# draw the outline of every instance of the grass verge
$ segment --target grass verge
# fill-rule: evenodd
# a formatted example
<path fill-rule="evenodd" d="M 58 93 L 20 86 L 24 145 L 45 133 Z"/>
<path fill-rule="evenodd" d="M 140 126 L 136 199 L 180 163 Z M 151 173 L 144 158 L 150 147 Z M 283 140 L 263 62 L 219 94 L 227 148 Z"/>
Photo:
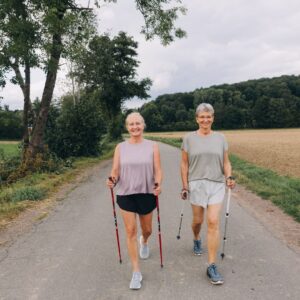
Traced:
<path fill-rule="evenodd" d="M 19 147 L 19 143 L 15 143 L 7 142 L 9 143 L 4 142 L 0 142 L 0 152 L 6 157 L 11 157 L 19 154 L 20 152 Z"/>
<path fill-rule="evenodd" d="M 300 178 L 293 178 L 285 176 L 281 176 L 272 171 L 255 165 L 244 160 L 231 153 L 230 158 L 234 173 L 237 179 L 237 182 L 245 186 L 250 190 L 264 199 L 270 200 L 279 207 L 286 213 L 292 216 L 296 221 L 300 222 Z M 181 138 L 164 138 L 151 136 L 147 136 L 147 138 L 162 142 L 179 148 L 181 144 Z"/>
<path fill-rule="evenodd" d="M 110 158 L 113 154 L 113 150 L 115 146 L 115 142 L 105 146 L 105 149 L 100 157 L 87 158 L 77 158 L 72 165 L 72 168 L 67 168 L 63 173 L 35 173 L 27 176 L 8 186 L 4 186 L 0 187 L 0 228 L 14 218 L 21 212 L 28 208 L 35 206 L 37 201 L 43 200 L 54 194 L 63 184 L 68 183 L 75 179 L 77 175 L 81 174 L 86 169 L 98 163 L 103 160 Z"/>

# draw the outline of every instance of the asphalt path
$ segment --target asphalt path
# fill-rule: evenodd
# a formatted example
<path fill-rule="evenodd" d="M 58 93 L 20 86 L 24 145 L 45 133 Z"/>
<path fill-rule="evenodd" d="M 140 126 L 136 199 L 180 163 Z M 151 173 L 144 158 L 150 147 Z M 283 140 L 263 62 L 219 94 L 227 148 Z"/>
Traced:
<path fill-rule="evenodd" d="M 224 260 L 219 259 L 218 266 L 225 279 L 224 286 L 212 286 L 206 277 L 207 253 L 199 257 L 192 254 L 191 213 L 190 205 L 186 202 L 180 240 L 176 239 L 179 224 L 182 201 L 178 196 L 181 188 L 179 171 L 180 151 L 170 146 L 160 144 L 162 162 L 164 175 L 163 192 L 160 198 L 160 206 L 164 267 L 160 268 L 156 212 L 153 219 L 153 234 L 150 240 L 151 254 L 149 259 L 140 263 L 143 276 L 143 284 L 141 290 L 137 291 L 128 290 L 131 277 L 131 267 L 127 253 L 123 223 L 117 209 L 123 264 L 119 264 L 110 192 L 104 184 L 111 167 L 111 161 L 102 162 L 92 175 L 69 194 L 63 201 L 59 202 L 48 217 L 36 223 L 32 230 L 18 238 L 12 245 L 0 248 L 0 300 L 39 299 L 45 300 L 60 299 L 80 300 L 91 299 L 255 299 L 300 299 L 300 257 L 274 236 L 236 202 L 234 191 L 232 197 L 227 235 L 226 256 Z M 203 233 L 204 249 L 206 249 L 206 239 Z"/>

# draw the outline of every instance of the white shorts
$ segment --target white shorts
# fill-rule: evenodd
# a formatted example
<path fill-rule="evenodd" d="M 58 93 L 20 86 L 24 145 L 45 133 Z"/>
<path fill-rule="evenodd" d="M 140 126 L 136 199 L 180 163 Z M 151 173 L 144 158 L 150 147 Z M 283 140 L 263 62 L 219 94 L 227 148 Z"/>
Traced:
<path fill-rule="evenodd" d="M 189 182 L 189 197 L 190 203 L 197 206 L 201 206 L 205 208 L 209 205 L 218 204 L 218 203 L 222 203 L 225 195 L 225 183 L 212 181 L 210 180 L 204 179 L 200 179 L 202 180 L 197 180 Z"/>

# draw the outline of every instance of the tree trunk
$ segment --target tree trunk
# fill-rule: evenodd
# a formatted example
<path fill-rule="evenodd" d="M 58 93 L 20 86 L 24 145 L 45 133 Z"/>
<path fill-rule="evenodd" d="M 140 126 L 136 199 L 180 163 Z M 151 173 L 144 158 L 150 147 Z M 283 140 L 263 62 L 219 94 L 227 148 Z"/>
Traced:
<path fill-rule="evenodd" d="M 59 62 L 62 50 L 62 41 L 61 34 L 54 34 L 53 37 L 51 54 L 49 62 L 45 85 L 42 97 L 40 109 L 32 132 L 31 141 L 28 148 L 28 154 L 27 158 L 34 158 L 36 154 L 44 151 L 43 139 L 49 111 L 54 89 L 56 80 Z"/>
<path fill-rule="evenodd" d="M 111 115 L 108 128 L 108 132 L 109 140 L 114 141 L 123 139 L 122 138 L 122 134 L 121 119 L 122 119 L 121 110 L 118 114 L 117 112 L 111 114 Z"/>
<path fill-rule="evenodd" d="M 23 136 L 24 150 L 24 154 L 29 144 L 29 116 L 31 112 L 30 90 L 30 67 L 28 62 L 26 62 L 25 65 L 25 76 L 24 95 L 24 99 L 23 118 Z"/>
<path fill-rule="evenodd" d="M 25 63 L 25 82 L 20 71 L 19 63 L 19 59 L 17 58 L 16 58 L 14 63 L 12 64 L 11 65 L 15 72 L 15 74 L 20 86 L 24 97 L 23 116 L 23 135 L 24 149 L 25 151 L 29 144 L 28 120 L 32 109 L 31 107 L 30 92 L 30 66 L 28 62 Z"/>

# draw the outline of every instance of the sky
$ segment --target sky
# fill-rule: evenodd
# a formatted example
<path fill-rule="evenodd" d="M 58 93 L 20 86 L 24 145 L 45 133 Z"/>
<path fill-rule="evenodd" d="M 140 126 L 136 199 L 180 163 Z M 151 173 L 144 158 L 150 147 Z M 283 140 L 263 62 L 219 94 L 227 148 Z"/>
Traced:
<path fill-rule="evenodd" d="M 109 32 L 113 36 L 121 30 L 127 32 L 139 43 L 138 56 L 140 63 L 138 70 L 138 79 L 149 77 L 153 82 L 150 92 L 151 96 L 148 101 L 153 100 L 159 95 L 168 93 L 183 92 L 189 92 L 198 88 L 227 83 L 233 83 L 266 77 L 274 77 L 284 75 L 300 75 L 300 0 L 292 0 L 182 0 L 182 4 L 187 8 L 187 15 L 180 15 L 176 25 L 187 31 L 187 37 L 174 42 L 168 46 L 162 46 L 159 40 L 146 41 L 144 37 L 140 32 L 143 22 L 142 16 L 135 8 L 135 0 L 120 0 L 116 3 L 106 3 L 97 10 L 98 26 L 99 33 Z M 11 109 L 22 108 L 23 99 L 20 87 L 8 84 L 0 93 L 3 98 L 1 104 L 8 104 Z M 35 70 L 32 75 L 31 99 L 41 98 L 45 78 L 43 72 Z M 53 97 L 58 97 L 70 90 L 70 82 L 65 78 L 66 70 L 65 64 L 59 73 Z M 134 99 L 126 102 L 125 107 L 132 108 L 141 106 L 145 101 Z M 89 0 L 79 0 L 86 7 Z"/>

